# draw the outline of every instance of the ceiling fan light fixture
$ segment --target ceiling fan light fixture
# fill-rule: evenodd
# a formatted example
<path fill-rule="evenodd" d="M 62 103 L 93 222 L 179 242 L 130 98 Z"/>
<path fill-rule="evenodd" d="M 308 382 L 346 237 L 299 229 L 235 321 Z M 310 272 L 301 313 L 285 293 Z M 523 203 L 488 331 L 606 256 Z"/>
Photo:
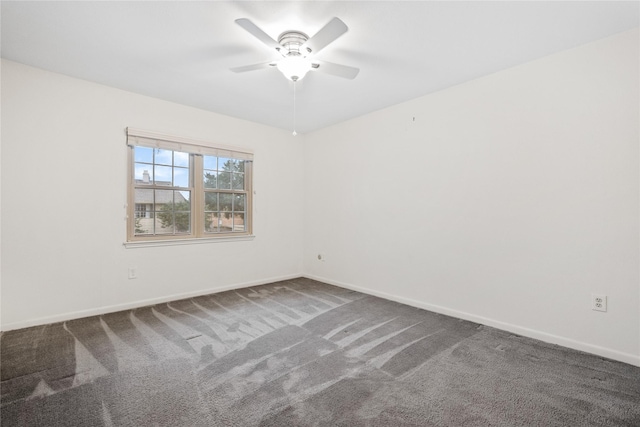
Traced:
<path fill-rule="evenodd" d="M 338 18 L 334 17 L 312 37 L 300 31 L 290 30 L 281 33 L 277 41 L 275 40 L 247 18 L 236 19 L 235 22 L 241 27 L 269 48 L 274 50 L 283 58 L 274 61 L 263 63 L 231 68 L 233 72 L 240 73 L 268 68 L 276 66 L 288 80 L 295 82 L 302 79 L 309 70 L 318 70 L 322 73 L 353 80 L 359 72 L 359 68 L 315 60 L 315 56 L 327 46 L 348 31 L 346 24 Z"/>
<path fill-rule="evenodd" d="M 297 56 L 290 55 L 277 62 L 277 67 L 283 74 L 286 78 L 290 80 L 295 82 L 301 80 L 312 67 L 311 61 L 301 56 L 295 55 Z"/>

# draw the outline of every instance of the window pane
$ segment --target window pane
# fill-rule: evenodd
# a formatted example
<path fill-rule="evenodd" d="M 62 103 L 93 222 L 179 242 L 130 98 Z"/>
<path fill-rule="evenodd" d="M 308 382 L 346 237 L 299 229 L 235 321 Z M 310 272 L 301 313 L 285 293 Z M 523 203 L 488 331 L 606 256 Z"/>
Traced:
<path fill-rule="evenodd" d="M 189 232 L 191 228 L 190 225 L 190 191 L 155 190 L 156 204 L 155 208 L 156 212 L 156 233 L 182 233 Z"/>
<path fill-rule="evenodd" d="M 153 191 L 155 190 L 149 189 L 135 189 L 134 194 L 134 201 L 135 205 L 144 204 L 154 204 L 154 196 Z"/>
<path fill-rule="evenodd" d="M 219 210 L 222 211 L 231 212 L 232 210 L 232 201 L 233 199 L 232 194 L 220 193 L 219 196 Z"/>
<path fill-rule="evenodd" d="M 173 162 L 173 151 L 169 150 L 161 149 L 155 149 L 155 162 L 156 164 L 167 165 L 171 166 Z"/>
<path fill-rule="evenodd" d="M 231 189 L 231 173 L 229 172 L 218 172 L 218 188 L 221 189 Z"/>
<path fill-rule="evenodd" d="M 239 160 L 238 162 L 237 160 L 238 166 L 238 167 L 237 171 L 240 172 L 244 173 L 245 171 L 245 161 L 243 160 Z"/>
<path fill-rule="evenodd" d="M 190 196 L 190 191 L 175 191 L 174 201 L 177 205 L 178 204 L 182 203 L 188 205 L 186 206 L 190 206 Z M 175 208 L 179 210 L 190 210 L 190 207 L 188 209 L 184 209 L 180 207 Z"/>
<path fill-rule="evenodd" d="M 236 170 L 236 160 L 229 158 L 224 158 L 220 157 L 218 161 L 218 169 L 221 171 L 227 171 L 231 172 Z"/>
<path fill-rule="evenodd" d="M 136 235 L 147 234 L 153 234 L 153 227 L 154 223 L 152 218 L 135 218 L 134 228 L 134 232 Z"/>
<path fill-rule="evenodd" d="M 243 194 L 234 194 L 234 203 L 233 210 L 236 212 L 244 212 L 245 208 L 245 195 Z"/>
<path fill-rule="evenodd" d="M 206 156 L 203 156 L 204 165 L 204 169 L 213 170 L 217 170 L 217 157 L 213 156 L 209 156 L 205 155 Z"/>
<path fill-rule="evenodd" d="M 175 218 L 175 229 L 176 233 L 189 233 L 191 228 L 190 225 L 190 220 L 191 216 L 189 211 L 176 211 L 174 216 Z"/>
<path fill-rule="evenodd" d="M 219 222 L 219 231 L 222 232 L 231 232 L 233 228 L 233 220 L 232 216 L 230 212 L 225 212 L 227 213 L 220 213 Z"/>
<path fill-rule="evenodd" d="M 140 184 L 144 184 L 151 185 L 153 181 L 153 166 L 149 165 L 136 163 L 135 165 L 134 174 L 136 185 Z"/>
<path fill-rule="evenodd" d="M 205 192 L 205 211 L 218 211 L 218 193 L 207 192 L 206 194 Z"/>
<path fill-rule="evenodd" d="M 173 181 L 173 185 L 177 187 L 189 187 L 189 168 L 175 167 L 173 170 L 174 177 Z"/>
<path fill-rule="evenodd" d="M 156 200 L 155 209 L 155 233 L 173 233 L 173 225 L 174 221 L 173 214 L 173 191 L 169 190 L 155 190 L 155 202 Z"/>
<path fill-rule="evenodd" d="M 236 213 L 238 214 L 234 214 L 233 221 L 233 231 L 245 231 L 244 220 L 244 214 L 242 213 Z"/>
<path fill-rule="evenodd" d="M 245 189 L 244 188 L 244 174 L 237 173 L 233 173 L 232 178 L 232 189 L 239 190 Z"/>
<path fill-rule="evenodd" d="M 189 167 L 189 153 L 179 152 L 175 151 L 177 152 L 174 152 L 174 166 L 183 167 Z"/>
<path fill-rule="evenodd" d="M 189 233 L 191 230 L 191 214 L 190 191 L 176 191 L 174 194 L 175 222 L 175 226 L 176 232 L 183 233 Z"/>
<path fill-rule="evenodd" d="M 164 206 L 168 206 L 168 209 L 173 209 L 173 190 L 154 190 L 155 196 L 155 203 L 156 205 L 154 210 L 159 211 L 163 210 Z M 144 191 L 143 189 L 139 191 Z"/>
<path fill-rule="evenodd" d="M 136 203 L 134 207 L 134 214 L 135 218 L 145 218 L 147 215 L 147 204 L 140 204 Z"/>
<path fill-rule="evenodd" d="M 205 171 L 204 176 L 204 187 L 207 188 L 217 188 L 217 172 L 213 171 Z"/>
<path fill-rule="evenodd" d="M 155 227 L 154 234 L 158 235 L 161 234 L 174 234 L 173 221 L 172 214 L 164 213 L 165 220 L 161 218 L 162 213 L 158 213 L 155 219 L 154 223 Z"/>
<path fill-rule="evenodd" d="M 153 149 L 151 148 L 136 146 L 134 149 L 134 158 L 135 162 L 138 162 L 153 163 Z"/>
<path fill-rule="evenodd" d="M 172 176 L 173 168 L 169 166 L 155 166 L 155 185 L 164 186 L 172 186 Z"/>
<path fill-rule="evenodd" d="M 205 231 L 210 232 L 218 232 L 219 214 L 216 212 L 210 212 L 205 214 Z"/>

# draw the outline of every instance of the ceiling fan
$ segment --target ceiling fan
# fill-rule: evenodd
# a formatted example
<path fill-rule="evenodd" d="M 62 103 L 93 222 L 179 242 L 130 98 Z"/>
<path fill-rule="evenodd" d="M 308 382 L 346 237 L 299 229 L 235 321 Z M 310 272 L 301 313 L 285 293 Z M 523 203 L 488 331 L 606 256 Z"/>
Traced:
<path fill-rule="evenodd" d="M 335 16 L 311 38 L 306 34 L 300 31 L 290 30 L 283 32 L 276 41 L 251 21 L 245 18 L 235 20 L 236 23 L 259 40 L 269 48 L 274 50 L 279 56 L 277 60 L 267 62 L 232 68 L 231 71 L 238 73 L 274 67 L 281 71 L 285 77 L 294 82 L 301 80 L 308 71 L 319 71 L 328 74 L 348 79 L 354 79 L 359 72 L 358 68 L 313 59 L 321 50 L 348 31 L 346 24 Z"/>

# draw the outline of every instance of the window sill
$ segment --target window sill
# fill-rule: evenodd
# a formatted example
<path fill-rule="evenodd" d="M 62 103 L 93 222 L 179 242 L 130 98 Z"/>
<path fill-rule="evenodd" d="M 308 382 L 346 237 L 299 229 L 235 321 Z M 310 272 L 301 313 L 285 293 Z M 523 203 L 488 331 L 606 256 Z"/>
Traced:
<path fill-rule="evenodd" d="M 228 236 L 222 237 L 200 238 L 175 239 L 167 240 L 154 240 L 140 241 L 124 242 L 123 246 L 128 249 L 133 248 L 152 247 L 185 245 L 200 244 L 204 244 L 226 242 L 249 241 L 254 240 L 255 235 L 244 235 L 240 236 Z"/>

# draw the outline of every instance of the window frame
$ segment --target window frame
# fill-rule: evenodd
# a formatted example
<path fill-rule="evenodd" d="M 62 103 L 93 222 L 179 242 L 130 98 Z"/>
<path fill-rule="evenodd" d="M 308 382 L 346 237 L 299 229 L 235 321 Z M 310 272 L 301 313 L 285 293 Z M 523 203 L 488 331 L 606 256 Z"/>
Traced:
<path fill-rule="evenodd" d="M 125 246 L 129 247 L 142 246 L 146 244 L 173 244 L 196 243 L 236 240 L 245 240 L 253 238 L 253 151 L 244 148 L 234 147 L 136 129 L 127 128 L 127 171 L 126 237 Z M 149 189 L 183 190 L 191 192 L 190 232 L 186 233 L 140 235 L 135 233 L 136 216 L 135 201 L 135 158 L 134 151 L 136 146 L 161 149 L 189 153 L 189 186 L 178 188 L 152 185 Z M 204 155 L 236 159 L 244 161 L 244 190 L 232 189 L 228 193 L 240 193 L 245 195 L 244 231 L 220 231 L 214 232 L 206 231 L 205 220 L 205 195 L 207 191 L 204 185 Z M 151 212 L 155 220 L 155 208 L 152 207 Z M 218 189 L 220 193 L 228 191 L 224 189 Z"/>

